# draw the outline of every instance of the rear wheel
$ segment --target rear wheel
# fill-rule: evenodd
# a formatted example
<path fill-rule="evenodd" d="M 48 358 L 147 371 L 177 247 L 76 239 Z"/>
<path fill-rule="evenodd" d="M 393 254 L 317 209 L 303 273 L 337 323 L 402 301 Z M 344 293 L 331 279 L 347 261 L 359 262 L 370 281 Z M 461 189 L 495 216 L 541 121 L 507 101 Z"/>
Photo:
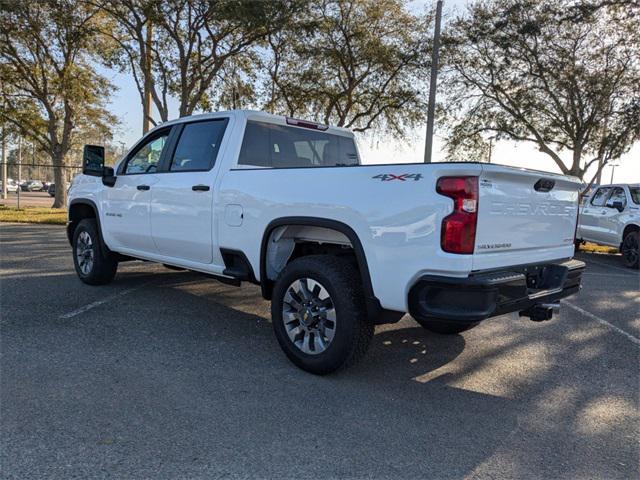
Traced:
<path fill-rule="evenodd" d="M 451 335 L 460 333 L 468 330 L 478 325 L 478 323 L 468 323 L 452 322 L 443 320 L 425 319 L 414 318 L 414 320 L 424 328 L 432 332 L 445 335 Z"/>
<path fill-rule="evenodd" d="M 81 221 L 75 229 L 73 237 L 73 256 L 76 273 L 83 282 L 92 285 L 103 285 L 111 282 L 116 274 L 118 263 L 113 257 L 113 253 L 105 251 L 100 240 L 96 219 L 90 218 Z"/>
<path fill-rule="evenodd" d="M 289 264 L 280 275 L 274 287 L 272 302 L 272 318 L 275 335 L 281 347 L 289 359 L 300 368 L 315 374 L 327 374 L 356 363 L 366 353 L 374 332 L 374 324 L 368 320 L 359 272 L 348 260 L 326 255 L 316 255 L 296 259 Z"/>
<path fill-rule="evenodd" d="M 636 231 L 630 232 L 624 237 L 621 248 L 621 252 L 624 264 L 630 268 L 638 269 L 640 262 L 639 248 L 640 232 Z"/>

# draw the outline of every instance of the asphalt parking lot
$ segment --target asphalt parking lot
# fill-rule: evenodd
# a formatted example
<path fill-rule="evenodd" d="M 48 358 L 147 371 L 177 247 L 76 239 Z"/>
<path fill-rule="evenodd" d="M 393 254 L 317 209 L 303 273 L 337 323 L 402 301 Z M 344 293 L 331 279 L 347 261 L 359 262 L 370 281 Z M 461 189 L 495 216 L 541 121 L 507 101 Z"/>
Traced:
<path fill-rule="evenodd" d="M 23 192 L 21 191 L 19 195 L 20 207 L 51 207 L 54 200 L 47 192 Z M 0 205 L 4 205 L 14 207 L 18 205 L 18 193 L 8 193 L 7 198 L 5 199 L 0 199 Z"/>
<path fill-rule="evenodd" d="M 281 352 L 271 331 L 268 304 L 260 298 L 257 286 L 233 288 L 191 273 L 170 271 L 161 266 L 141 262 L 122 264 L 115 282 L 105 287 L 87 287 L 76 278 L 63 227 L 0 224 L 0 336 L 0 477 L 5 478 L 302 478 L 519 478 L 637 478 L 640 455 L 639 437 L 640 283 L 638 273 L 623 268 L 615 256 L 580 254 L 588 265 L 582 292 L 564 303 L 559 316 L 542 324 L 508 315 L 486 321 L 477 328 L 451 338 L 428 333 L 406 316 L 399 324 L 378 327 L 369 355 L 358 366 L 328 377 L 315 377 L 293 367 Z"/>

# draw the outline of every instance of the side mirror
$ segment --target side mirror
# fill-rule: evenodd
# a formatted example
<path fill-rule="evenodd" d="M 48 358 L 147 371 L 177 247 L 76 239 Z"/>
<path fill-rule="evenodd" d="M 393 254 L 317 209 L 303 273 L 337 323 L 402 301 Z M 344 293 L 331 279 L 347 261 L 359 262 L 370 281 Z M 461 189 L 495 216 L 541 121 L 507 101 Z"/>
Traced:
<path fill-rule="evenodd" d="M 103 172 L 102 181 L 103 185 L 110 187 L 112 187 L 115 185 L 117 177 L 115 175 L 114 169 L 111 167 L 104 167 Z"/>
<path fill-rule="evenodd" d="M 622 201 L 621 201 L 618 200 L 613 202 L 612 207 L 616 209 L 620 212 L 621 212 L 624 210 L 624 206 Z"/>
<path fill-rule="evenodd" d="M 83 167 L 82 172 L 86 175 L 102 177 L 104 173 L 105 155 L 105 150 L 103 146 L 89 145 L 85 145 L 83 151 Z"/>

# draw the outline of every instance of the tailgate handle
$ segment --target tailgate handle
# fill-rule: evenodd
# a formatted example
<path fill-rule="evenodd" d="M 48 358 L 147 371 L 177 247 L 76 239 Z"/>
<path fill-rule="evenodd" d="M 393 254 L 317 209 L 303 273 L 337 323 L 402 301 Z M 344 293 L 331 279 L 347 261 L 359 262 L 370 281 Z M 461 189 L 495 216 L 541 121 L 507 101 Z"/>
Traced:
<path fill-rule="evenodd" d="M 555 181 L 550 179 L 546 179 L 542 178 L 537 181 L 534 186 L 534 189 L 539 192 L 548 192 L 553 189 L 555 185 Z"/>

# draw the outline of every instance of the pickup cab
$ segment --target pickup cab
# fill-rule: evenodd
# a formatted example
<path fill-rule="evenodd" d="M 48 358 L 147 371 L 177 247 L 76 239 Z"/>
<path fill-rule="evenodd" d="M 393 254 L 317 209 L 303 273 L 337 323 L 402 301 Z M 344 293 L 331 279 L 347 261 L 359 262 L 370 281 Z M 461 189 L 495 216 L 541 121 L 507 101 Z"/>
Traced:
<path fill-rule="evenodd" d="M 580 210 L 577 244 L 587 241 L 593 243 L 619 248 L 624 265 L 630 268 L 638 269 L 640 262 L 638 248 L 640 237 L 640 184 L 599 185 L 585 198 Z"/>
<path fill-rule="evenodd" d="M 105 167 L 103 147 L 85 146 L 82 175 L 76 177 L 69 192 L 68 236 L 78 277 L 89 285 L 105 284 L 113 280 L 119 262 L 142 259 L 193 271 L 236 285 L 246 282 L 260 284 L 263 297 L 270 300 L 274 334 L 288 358 L 300 368 L 322 375 L 354 363 L 366 353 L 376 324 L 396 322 L 407 312 L 426 329 L 442 334 L 458 334 L 493 316 L 515 311 L 536 321 L 550 319 L 559 299 L 578 292 L 584 263 L 572 259 L 577 218 L 579 182 L 574 178 L 543 172 L 471 162 L 451 163 L 362 165 L 353 134 L 345 129 L 253 111 L 230 111 L 187 117 L 162 124 L 145 135 L 114 167 Z"/>

